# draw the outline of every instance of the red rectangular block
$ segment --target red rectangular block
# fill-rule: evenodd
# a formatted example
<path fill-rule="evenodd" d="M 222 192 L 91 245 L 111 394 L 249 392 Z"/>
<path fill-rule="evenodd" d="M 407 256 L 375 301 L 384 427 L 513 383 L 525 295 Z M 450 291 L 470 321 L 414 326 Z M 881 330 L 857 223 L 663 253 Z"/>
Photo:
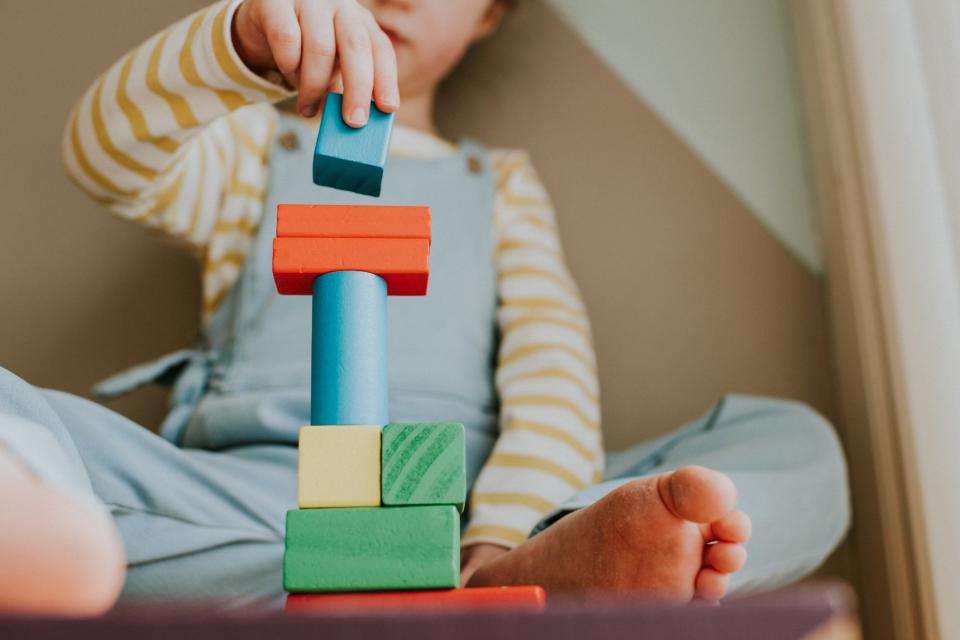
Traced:
<path fill-rule="evenodd" d="M 539 611 L 544 609 L 546 598 L 543 589 L 538 586 L 521 586 L 517 587 L 490 587 L 443 590 L 362 593 L 287 594 L 286 611 L 298 613 L 341 613 L 402 610 L 406 611 L 455 610 L 518 610 Z"/>
<path fill-rule="evenodd" d="M 408 238 L 431 239 L 431 221 L 430 208 L 423 206 L 340 205 L 306 204 L 279 204 L 277 208 L 277 237 L 325 237 Z"/>
<path fill-rule="evenodd" d="M 287 295 L 311 295 L 313 282 L 318 275 L 338 271 L 360 271 L 372 273 L 383 277 L 387 284 L 388 295 L 414 296 L 426 294 L 429 274 L 429 240 L 413 238 L 359 238 L 281 237 L 274 239 L 273 270 L 278 292 Z"/>

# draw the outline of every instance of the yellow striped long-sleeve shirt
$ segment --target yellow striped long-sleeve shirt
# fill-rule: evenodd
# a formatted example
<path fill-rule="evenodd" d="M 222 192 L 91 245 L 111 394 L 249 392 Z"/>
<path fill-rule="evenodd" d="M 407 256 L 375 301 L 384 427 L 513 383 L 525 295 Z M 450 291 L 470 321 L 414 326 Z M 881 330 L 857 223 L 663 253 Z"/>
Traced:
<path fill-rule="evenodd" d="M 113 212 L 184 241 L 202 256 L 204 315 L 209 317 L 235 282 L 263 213 L 268 177 L 267 163 L 279 115 L 273 103 L 290 95 L 283 87 L 248 71 L 233 48 L 230 33 L 232 17 L 241 0 L 224 0 L 176 23 L 124 56 L 95 82 L 74 107 L 65 132 L 63 150 L 67 172 L 82 189 Z M 588 318 L 565 262 L 550 201 L 526 154 L 514 151 L 493 152 L 497 189 L 493 214 L 499 294 L 498 320 L 501 332 L 495 383 L 501 400 L 500 435 L 471 495 L 471 519 L 462 543 L 491 542 L 511 547 L 520 543 L 543 515 L 598 478 L 603 466 L 597 379 Z"/>

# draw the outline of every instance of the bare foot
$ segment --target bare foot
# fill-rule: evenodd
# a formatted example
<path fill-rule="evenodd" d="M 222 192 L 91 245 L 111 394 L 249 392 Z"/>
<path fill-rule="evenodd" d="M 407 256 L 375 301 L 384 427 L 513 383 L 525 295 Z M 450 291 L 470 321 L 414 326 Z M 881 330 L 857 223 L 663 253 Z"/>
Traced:
<path fill-rule="evenodd" d="M 0 451 L 0 544 L 0 613 L 79 616 L 98 615 L 111 607 L 119 595 L 125 572 L 125 559 L 119 535 L 109 515 L 81 497 L 55 488 L 29 474 L 8 452 Z"/>
<path fill-rule="evenodd" d="M 469 586 L 539 584 L 551 593 L 582 594 L 589 592 L 687 602 L 695 598 L 717 602 L 726 592 L 730 574 L 742 568 L 747 555 L 742 545 L 750 536 L 750 520 L 743 512 L 735 511 L 736 491 L 732 482 L 722 473 L 691 465 L 673 472 L 635 480 L 612 492 L 593 505 L 569 515 L 515 549 L 479 568 L 469 580 Z"/>

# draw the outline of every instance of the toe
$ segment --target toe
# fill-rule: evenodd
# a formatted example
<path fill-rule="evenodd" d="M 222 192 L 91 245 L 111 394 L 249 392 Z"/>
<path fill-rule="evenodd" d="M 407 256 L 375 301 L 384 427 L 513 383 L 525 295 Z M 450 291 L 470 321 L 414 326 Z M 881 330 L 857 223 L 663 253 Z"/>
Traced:
<path fill-rule="evenodd" d="M 742 545 L 722 542 L 713 544 L 707 546 L 704 556 L 705 565 L 721 573 L 732 573 L 739 570 L 744 564 L 746 560 L 746 551 Z"/>
<path fill-rule="evenodd" d="M 752 530 L 752 524 L 750 519 L 743 511 L 734 511 L 711 523 L 712 540 L 727 542 L 742 543 L 746 542 L 750 539 Z"/>
<path fill-rule="evenodd" d="M 716 602 L 720 600 L 726 593 L 729 585 L 729 576 L 710 568 L 705 568 L 700 570 L 697 576 L 695 585 L 696 595 L 699 599 Z"/>
<path fill-rule="evenodd" d="M 677 517 L 693 522 L 703 523 L 717 521 L 731 512 L 736 504 L 736 490 L 731 480 L 722 473 L 697 466 L 688 466 L 671 473 L 664 474 L 659 477 L 658 486 L 661 498 L 666 505 Z"/>

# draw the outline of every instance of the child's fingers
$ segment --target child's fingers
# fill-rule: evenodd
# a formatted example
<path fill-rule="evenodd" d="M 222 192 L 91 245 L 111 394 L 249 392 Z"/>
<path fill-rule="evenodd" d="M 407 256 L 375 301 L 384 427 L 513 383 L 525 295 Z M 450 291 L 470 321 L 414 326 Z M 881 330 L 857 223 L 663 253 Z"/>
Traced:
<path fill-rule="evenodd" d="M 302 56 L 300 60 L 299 89 L 297 108 L 302 115 L 309 117 L 315 115 L 330 82 L 337 53 L 337 46 L 333 16 L 321 3 L 306 2 L 302 5 L 300 11 L 300 27 L 302 34 Z"/>
<path fill-rule="evenodd" d="M 344 90 L 343 86 L 343 82 L 342 75 L 339 69 L 336 67 L 332 76 L 331 81 L 328 87 L 328 92 L 338 93 L 342 94 Z"/>
<path fill-rule="evenodd" d="M 396 110 L 400 102 L 397 75 L 397 64 L 395 52 L 390 40 L 375 22 L 370 29 L 374 70 L 373 93 L 374 99 L 377 105 L 382 111 L 389 112 Z"/>
<path fill-rule="evenodd" d="M 336 40 L 340 68 L 343 78 L 344 92 L 342 116 L 346 123 L 354 127 L 363 126 L 367 122 L 373 87 L 373 61 L 369 29 L 365 23 L 359 8 L 339 10 L 335 18 Z"/>
<path fill-rule="evenodd" d="M 301 31 L 296 14 L 292 6 L 285 3 L 278 3 L 268 11 L 261 11 L 261 22 L 264 35 L 270 48 L 270 52 L 277 68 L 292 86 L 298 86 L 296 71 L 300 63 L 301 53 Z"/>

